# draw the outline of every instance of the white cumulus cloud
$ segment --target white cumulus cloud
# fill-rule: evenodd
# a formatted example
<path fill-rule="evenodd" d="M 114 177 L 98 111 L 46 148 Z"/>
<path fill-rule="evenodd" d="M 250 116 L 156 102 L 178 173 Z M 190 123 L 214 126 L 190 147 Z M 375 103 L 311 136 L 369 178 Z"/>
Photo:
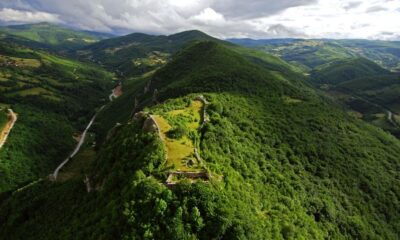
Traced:
<path fill-rule="evenodd" d="M 2 8 L 4 9 L 0 9 L 0 20 L 4 22 L 23 23 L 31 23 L 46 22 L 59 23 L 61 22 L 58 16 L 59 15 L 51 14 L 46 12 L 42 12 L 34 11 L 36 12 L 17 10 L 9 8 Z"/>
<path fill-rule="evenodd" d="M 168 34 L 191 29 L 199 29 L 217 37 L 246 37 L 259 38 L 300 37 L 343 38 L 376 38 L 393 40 L 398 39 L 400 26 L 400 0 L 276 0 L 253 0 L 249 1 L 237 0 L 84 0 L 0 0 L 0 23 L 36 22 L 40 21 L 59 22 L 75 27 L 87 30 L 111 32 L 123 34 L 134 32 L 139 32 L 159 34 Z"/>

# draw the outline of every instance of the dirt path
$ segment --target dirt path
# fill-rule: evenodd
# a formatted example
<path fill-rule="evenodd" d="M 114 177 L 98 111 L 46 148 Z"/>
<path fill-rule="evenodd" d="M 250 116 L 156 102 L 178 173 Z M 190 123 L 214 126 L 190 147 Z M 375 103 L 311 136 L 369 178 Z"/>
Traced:
<path fill-rule="evenodd" d="M 0 136 L 0 149 L 2 148 L 6 141 L 11 131 L 14 126 L 16 121 L 17 121 L 17 114 L 14 113 L 12 109 L 8 109 L 9 115 L 10 120 L 9 121 L 6 125 L 2 131 L 1 129 Z"/>

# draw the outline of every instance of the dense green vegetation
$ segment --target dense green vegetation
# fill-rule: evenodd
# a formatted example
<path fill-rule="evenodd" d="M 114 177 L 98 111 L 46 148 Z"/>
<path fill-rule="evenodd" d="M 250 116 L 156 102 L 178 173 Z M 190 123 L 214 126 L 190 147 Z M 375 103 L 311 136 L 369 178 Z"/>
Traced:
<path fill-rule="evenodd" d="M 356 95 L 358 95 L 370 101 L 375 102 L 380 105 L 397 113 L 400 113 L 400 104 L 399 100 L 400 92 L 400 76 L 397 74 L 389 74 L 385 75 L 375 76 L 370 76 L 362 78 L 358 78 L 347 81 L 338 85 L 337 88 L 338 88 L 352 92 Z"/>
<path fill-rule="evenodd" d="M 81 130 L 88 121 L 96 108 L 106 101 L 107 94 L 112 86 L 113 75 L 93 65 L 89 65 L 47 53 L 43 51 L 34 50 L 20 45 L 1 42 L 0 47 L 0 103 L 8 105 L 19 115 L 18 121 L 4 146 L 0 152 L 0 191 L 12 189 L 19 185 L 50 173 L 56 165 L 60 163 L 72 148 L 74 143 L 72 136 L 76 131 Z"/>
<path fill-rule="evenodd" d="M 387 70 L 368 60 L 361 58 L 340 60 L 325 64 L 318 67 L 311 72 L 311 82 L 335 98 L 346 104 L 348 107 L 354 111 L 363 119 L 390 132 L 396 136 L 400 137 L 400 129 L 396 119 L 397 115 L 400 114 L 400 107 L 399 102 L 400 98 L 400 79 L 398 74 L 392 73 Z"/>
<path fill-rule="evenodd" d="M 47 23 L 40 23 L 36 24 L 16 25 L 12 26 L 0 27 L 0 33 L 5 33 L 35 42 L 40 44 L 30 43 L 28 41 L 24 42 L 34 46 L 40 46 L 53 49 L 61 50 L 70 50 L 79 48 L 90 44 L 98 41 L 104 39 L 111 37 L 111 35 L 99 33 L 73 30 L 53 24 Z M 20 38 L 19 41 L 23 41 Z"/>
<path fill-rule="evenodd" d="M 119 109 L 105 111 L 98 124 L 108 119 L 115 120 L 114 114 L 121 110 L 119 120 L 126 119 L 106 137 L 88 174 L 93 191 L 88 194 L 81 180 L 73 179 L 63 182 L 41 181 L 12 194 L 3 194 L 0 209 L 0 236 L 16 239 L 210 239 L 398 239 L 400 219 L 398 214 L 400 193 L 399 172 L 400 141 L 390 135 L 347 114 L 337 105 L 303 84 L 280 73 L 278 78 L 275 69 L 271 71 L 223 45 L 213 42 L 201 42 L 189 46 L 176 54 L 170 62 L 151 76 L 130 80 L 129 85 L 124 85 L 124 94 L 135 94 L 117 100 L 111 104 Z M 211 120 L 200 129 L 199 143 L 201 155 L 213 176 L 209 182 L 198 182 L 194 184 L 184 181 L 170 189 L 162 184 L 166 174 L 163 144 L 156 135 L 142 131 L 143 120 L 130 121 L 134 97 L 138 98 L 140 109 L 145 105 L 148 112 L 167 112 L 186 105 L 198 94 L 203 94 L 211 105 L 206 109 Z M 144 93 L 143 88 L 150 79 L 149 91 Z M 155 91 L 158 105 L 151 106 Z"/>
<path fill-rule="evenodd" d="M 18 120 L 6 144 L 0 151 L 0 238 L 19 239 L 397 239 L 399 234 L 400 184 L 400 141 L 382 130 L 364 122 L 359 117 L 400 137 L 400 77 L 379 66 L 393 70 L 398 68 L 398 42 L 343 40 L 239 40 L 241 44 L 264 50 L 248 49 L 224 42 L 197 31 L 190 31 L 167 36 L 154 36 L 138 33 L 89 44 L 107 36 L 70 30 L 44 23 L 0 28 L 0 128 L 8 120 L 4 107 L 11 107 L 18 115 Z M 50 182 L 46 177 L 68 154 L 76 142 L 72 137 L 83 128 L 98 107 L 106 103 L 79 154 L 64 167 L 57 182 Z M 194 179 L 181 174 L 173 186 L 164 184 L 171 170 L 208 172 L 210 177 Z M 97 65 L 104 66 L 122 77 L 123 95 L 108 104 L 107 95 L 118 79 Z M 147 132 L 144 123 L 151 113 L 160 127 L 162 139 L 155 133 Z M 202 94 L 209 103 L 206 109 L 208 121 L 200 125 L 202 105 L 193 99 Z M 71 54 L 94 63 L 88 64 L 51 54 L 43 49 Z M 345 108 L 328 98 L 324 93 L 346 104 Z M 145 111 L 142 117 L 132 118 L 137 111 Z M 202 160 L 197 162 L 197 150 Z"/>

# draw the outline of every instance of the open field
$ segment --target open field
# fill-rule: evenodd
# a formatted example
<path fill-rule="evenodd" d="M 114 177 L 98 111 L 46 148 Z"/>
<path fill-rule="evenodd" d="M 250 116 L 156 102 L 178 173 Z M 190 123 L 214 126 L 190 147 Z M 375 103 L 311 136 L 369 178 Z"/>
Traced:
<path fill-rule="evenodd" d="M 145 66 L 154 67 L 161 66 L 167 63 L 168 59 L 170 56 L 169 54 L 155 51 L 155 52 L 150 53 L 146 58 L 137 58 L 132 60 L 132 61 L 135 66 Z"/>
<path fill-rule="evenodd" d="M 196 158 L 194 150 L 195 148 L 195 136 L 200 126 L 201 116 L 201 112 L 203 105 L 203 103 L 199 101 L 193 101 L 190 106 L 183 109 L 172 110 L 160 115 L 155 115 L 154 118 L 160 129 L 161 137 L 166 149 L 167 157 L 167 164 L 174 166 L 174 170 L 184 171 L 188 171 L 199 168 L 199 163 Z M 181 131 L 183 133 L 177 133 Z"/>

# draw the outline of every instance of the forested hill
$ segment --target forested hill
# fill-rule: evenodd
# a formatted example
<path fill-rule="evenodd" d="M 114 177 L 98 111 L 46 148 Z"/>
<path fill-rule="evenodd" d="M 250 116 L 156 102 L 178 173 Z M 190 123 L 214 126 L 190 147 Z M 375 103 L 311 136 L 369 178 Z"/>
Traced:
<path fill-rule="evenodd" d="M 336 85 L 334 84 L 341 84 L 339 83 L 359 78 L 376 76 L 377 77 L 380 75 L 389 75 L 391 72 L 381 67 L 377 64 L 367 59 L 363 58 L 351 58 L 349 59 L 344 59 L 338 60 L 319 66 L 312 71 L 311 74 L 312 81 L 319 84 L 323 83 Z"/>
<path fill-rule="evenodd" d="M 400 98 L 400 80 L 398 72 L 400 68 L 399 61 L 400 43 L 396 41 L 364 40 L 349 39 L 345 40 L 327 39 L 262 39 L 258 40 L 248 39 L 230 39 L 231 42 L 271 54 L 281 58 L 300 69 L 307 75 L 310 83 L 324 92 L 331 97 L 344 105 L 354 115 L 399 137 L 400 133 Z"/>
<path fill-rule="evenodd" d="M 101 41 L 83 48 L 77 52 L 77 56 L 84 59 L 88 59 L 104 66 L 111 70 L 118 72 L 122 76 L 139 76 L 144 73 L 158 68 L 164 65 L 170 60 L 171 55 L 187 44 L 193 41 L 199 41 L 206 40 L 218 42 L 225 44 L 231 44 L 217 39 L 197 30 L 192 30 L 166 36 L 163 35 L 157 36 L 140 33 L 135 33 L 120 37 L 113 38 Z"/>
<path fill-rule="evenodd" d="M 79 177 L 59 182 L 40 181 L 11 194 L 2 196 L 0 211 L 0 236 L 15 239 L 292 239 L 398 239 L 400 216 L 399 190 L 400 142 L 389 134 L 349 115 L 333 102 L 318 94 L 305 84 L 297 84 L 296 80 L 248 60 L 245 56 L 219 43 L 207 41 L 192 44 L 173 56 L 171 61 L 152 75 L 133 79 L 126 83 L 126 92 L 133 95 L 111 104 L 132 105 L 126 111 L 142 112 L 121 122 L 109 132 L 90 169 Z M 206 181 L 183 174 L 169 175 L 171 171 L 190 171 L 205 173 Z M 159 131 L 149 132 L 152 120 L 158 122 Z M 182 152 L 192 152 L 194 146 L 197 150 L 185 157 Z M 137 105 L 131 102 L 136 97 Z"/>

